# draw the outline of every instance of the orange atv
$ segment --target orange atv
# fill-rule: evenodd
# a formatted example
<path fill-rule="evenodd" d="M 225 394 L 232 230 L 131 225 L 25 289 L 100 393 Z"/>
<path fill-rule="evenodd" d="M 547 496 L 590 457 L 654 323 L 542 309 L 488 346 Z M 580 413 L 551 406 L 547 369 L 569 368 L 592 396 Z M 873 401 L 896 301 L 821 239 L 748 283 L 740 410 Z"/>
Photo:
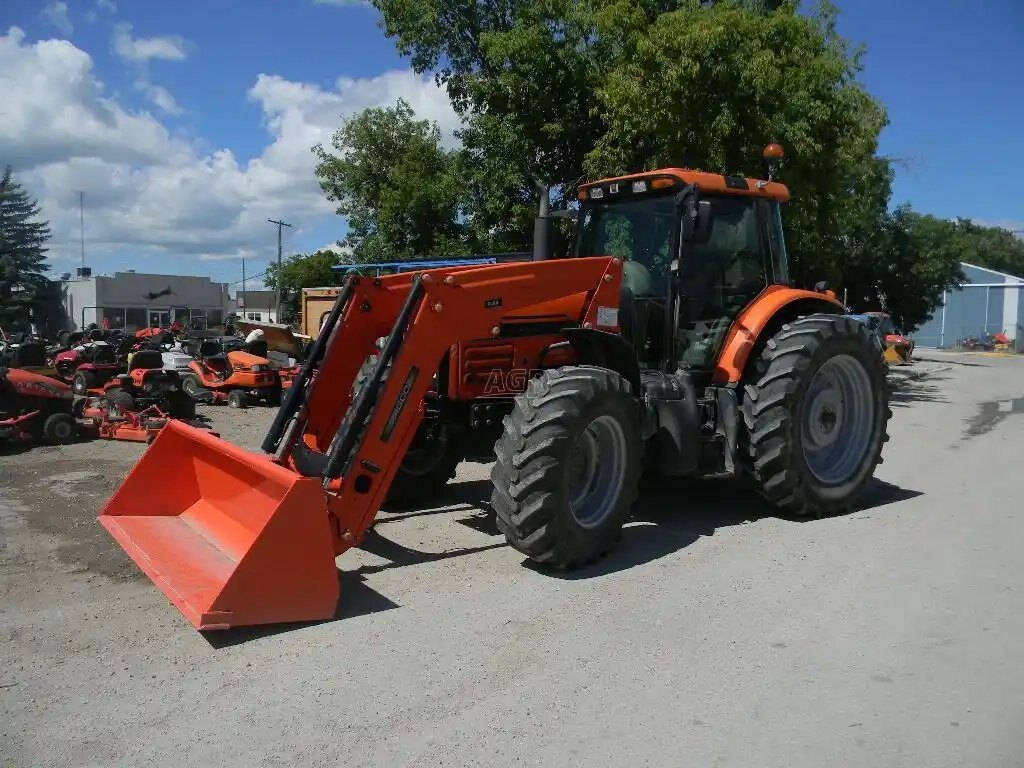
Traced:
<path fill-rule="evenodd" d="M 282 391 L 280 377 L 271 367 L 268 359 L 240 349 L 225 352 L 223 344 L 209 339 L 200 345 L 197 358 L 190 365 L 191 373 L 183 377 L 182 388 L 187 396 L 201 401 L 206 393 L 212 394 L 213 402 L 225 402 L 232 408 L 244 408 L 253 403 L 261 400 L 270 406 L 280 406 Z"/>

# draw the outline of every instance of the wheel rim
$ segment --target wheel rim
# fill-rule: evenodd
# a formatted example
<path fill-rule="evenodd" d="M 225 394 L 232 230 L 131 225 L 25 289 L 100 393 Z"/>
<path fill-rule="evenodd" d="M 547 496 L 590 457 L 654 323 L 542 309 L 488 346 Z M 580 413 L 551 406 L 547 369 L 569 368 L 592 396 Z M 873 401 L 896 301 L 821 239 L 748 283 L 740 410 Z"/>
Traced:
<path fill-rule="evenodd" d="M 569 502 L 572 514 L 579 525 L 588 529 L 598 527 L 615 508 L 624 480 L 626 469 L 626 437 L 621 425 L 612 416 L 604 415 L 593 420 L 578 438 L 569 456 L 568 467 Z"/>
<path fill-rule="evenodd" d="M 839 355 L 825 362 L 816 372 L 811 381 L 804 399 L 802 434 L 803 451 L 807 467 L 820 482 L 829 485 L 837 485 L 846 482 L 856 474 L 871 446 L 875 415 L 875 401 L 871 381 L 863 365 L 851 355 Z"/>
<path fill-rule="evenodd" d="M 70 436 L 72 428 L 70 424 L 63 421 L 59 421 L 52 427 L 54 436 L 58 440 L 65 440 Z"/>

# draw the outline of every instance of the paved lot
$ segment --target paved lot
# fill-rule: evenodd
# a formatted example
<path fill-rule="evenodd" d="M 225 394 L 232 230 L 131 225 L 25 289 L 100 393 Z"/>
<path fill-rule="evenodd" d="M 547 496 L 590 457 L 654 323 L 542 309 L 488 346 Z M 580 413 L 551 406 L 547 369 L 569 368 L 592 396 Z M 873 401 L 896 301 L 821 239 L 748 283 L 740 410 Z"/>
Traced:
<path fill-rule="evenodd" d="M 1024 454 L 1024 360 L 936 355 L 901 374 L 886 460 L 864 508 L 850 515 L 806 522 L 783 520 L 731 485 L 680 484 L 646 492 L 616 554 L 587 570 L 560 577 L 534 571 L 483 522 L 487 467 L 465 465 L 446 507 L 383 516 L 365 549 L 342 557 L 344 602 L 339 619 L 315 625 L 204 636 L 194 631 L 94 522 L 96 511 L 143 449 L 133 444 L 97 443 L 0 455 L 0 766 L 96 765 L 564 766 L 1010 766 L 1024 761 L 1024 580 L 1021 576 L 1021 458 Z M 251 447 L 257 445 L 270 413 L 207 409 L 224 436 Z"/>

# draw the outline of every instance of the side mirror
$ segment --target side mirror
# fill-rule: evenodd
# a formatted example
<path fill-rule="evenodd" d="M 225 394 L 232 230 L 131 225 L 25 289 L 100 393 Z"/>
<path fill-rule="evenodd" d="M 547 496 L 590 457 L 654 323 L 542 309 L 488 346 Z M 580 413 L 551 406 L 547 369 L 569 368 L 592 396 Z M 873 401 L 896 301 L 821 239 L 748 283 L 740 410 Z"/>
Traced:
<path fill-rule="evenodd" d="M 700 200 L 695 207 L 691 205 L 684 208 L 682 220 L 682 239 L 687 242 L 705 242 L 709 239 L 712 227 L 713 213 L 710 201 Z"/>

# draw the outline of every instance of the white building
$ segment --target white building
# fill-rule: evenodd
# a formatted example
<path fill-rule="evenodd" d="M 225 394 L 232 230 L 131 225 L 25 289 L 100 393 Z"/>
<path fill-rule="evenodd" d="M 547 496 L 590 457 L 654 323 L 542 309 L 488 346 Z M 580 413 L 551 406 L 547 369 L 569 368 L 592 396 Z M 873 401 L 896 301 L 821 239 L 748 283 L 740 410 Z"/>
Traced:
<path fill-rule="evenodd" d="M 233 304 L 229 297 L 227 284 L 214 282 L 208 277 L 148 274 L 125 271 L 110 276 L 100 275 L 83 278 L 66 278 L 59 281 L 64 329 L 75 330 L 92 324 L 113 329 L 123 328 L 130 332 L 145 327 L 167 327 L 176 320 L 187 327 L 213 327 L 221 325 L 225 316 L 232 310 Z"/>
<path fill-rule="evenodd" d="M 240 318 L 251 321 L 277 323 L 277 309 L 274 291 L 266 290 L 247 290 L 236 292 L 236 299 L 237 312 Z"/>

